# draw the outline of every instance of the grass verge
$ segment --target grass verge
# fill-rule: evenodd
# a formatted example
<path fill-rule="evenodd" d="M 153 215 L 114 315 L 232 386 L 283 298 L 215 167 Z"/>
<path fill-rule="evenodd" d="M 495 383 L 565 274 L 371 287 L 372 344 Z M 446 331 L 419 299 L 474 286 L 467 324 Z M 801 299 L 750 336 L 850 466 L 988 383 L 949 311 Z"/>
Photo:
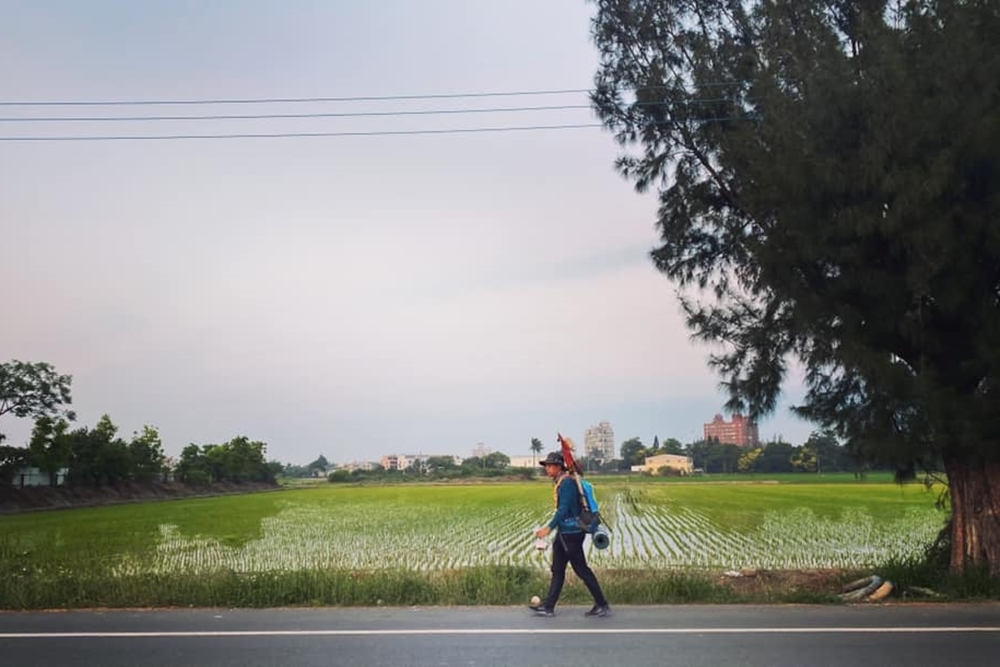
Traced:
<path fill-rule="evenodd" d="M 544 595 L 548 585 L 548 571 L 523 567 L 491 566 L 428 572 L 407 570 L 285 571 L 245 574 L 231 572 L 191 575 L 177 573 L 139 576 L 17 575 L 0 579 L 0 609 L 19 610 L 90 608 L 144 608 L 201 607 L 258 608 L 306 606 L 505 606 L 526 604 L 532 595 Z M 976 570 L 960 576 L 939 573 L 920 561 L 888 563 L 871 571 L 824 570 L 804 571 L 757 571 L 737 577 L 693 570 L 597 570 L 597 574 L 607 597 L 616 605 L 677 604 L 838 604 L 840 587 L 848 581 L 875 573 L 896 586 L 888 601 L 919 600 L 964 601 L 1000 599 L 1000 581 Z M 586 588 L 571 573 L 559 604 L 588 605 L 592 602 Z"/>
<path fill-rule="evenodd" d="M 21 610 L 59 608 L 231 607 L 240 608 L 259 608 L 293 606 L 380 606 L 525 605 L 532 595 L 544 595 L 548 585 L 548 572 L 530 568 L 490 566 L 434 572 L 417 572 L 405 570 L 351 571 L 309 571 L 239 574 L 230 572 L 193 576 L 178 574 L 109 577 L 61 576 L 16 576 L 0 580 L 0 608 Z M 597 572 L 607 596 L 618 604 L 670 604 L 740 602 L 747 598 L 714 581 L 709 574 L 691 572 L 601 571 Z M 589 592 L 570 574 L 560 604 L 590 604 Z"/>

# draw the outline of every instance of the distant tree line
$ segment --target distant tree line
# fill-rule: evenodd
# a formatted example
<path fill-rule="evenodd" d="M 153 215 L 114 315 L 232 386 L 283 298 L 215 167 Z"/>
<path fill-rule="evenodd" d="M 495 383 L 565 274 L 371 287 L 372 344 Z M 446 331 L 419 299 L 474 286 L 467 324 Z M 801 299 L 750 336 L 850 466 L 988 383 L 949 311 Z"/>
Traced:
<path fill-rule="evenodd" d="M 93 429 L 85 427 L 69 430 L 69 424 L 65 420 L 42 417 L 36 420 L 28 448 L 27 461 L 49 476 L 51 485 L 56 485 L 59 471 L 66 470 L 65 483 L 96 488 L 115 485 L 127 481 L 147 482 L 161 479 L 164 471 L 165 458 L 157 429 L 145 425 L 141 433 L 136 433 L 127 441 L 117 435 L 118 429 L 105 413 Z"/>
<path fill-rule="evenodd" d="M 266 444 L 240 436 L 221 444 L 188 444 L 174 468 L 164 454 L 161 438 L 156 428 L 148 425 L 127 440 L 117 436 L 118 429 L 107 415 L 103 415 L 94 428 L 83 427 L 71 430 L 67 421 L 44 416 L 36 420 L 29 445 L 25 448 L 6 447 L 0 460 L 0 481 L 14 484 L 16 471 L 33 465 L 49 477 L 50 485 L 64 484 L 97 488 L 113 486 L 126 482 L 146 482 L 174 480 L 192 484 L 219 482 L 274 482 L 281 465 L 265 461 Z"/>
<path fill-rule="evenodd" d="M 664 454 L 690 456 L 695 470 L 713 474 L 750 473 L 791 473 L 795 472 L 816 473 L 850 472 L 863 473 L 872 469 L 877 469 L 877 465 L 840 443 L 830 431 L 813 432 L 804 444 L 796 446 L 779 438 L 755 447 L 742 447 L 712 439 L 704 439 L 685 444 L 673 438 L 668 438 L 661 443 L 656 435 L 651 446 L 645 446 L 640 438 L 634 437 L 623 442 L 620 447 L 620 457 L 609 461 L 594 461 L 582 459 L 587 469 L 593 472 L 607 472 L 628 471 L 634 466 L 642 466 L 648 457 Z M 887 465 L 885 469 L 893 469 Z"/>
<path fill-rule="evenodd" d="M 813 433 L 804 445 L 796 446 L 779 439 L 754 447 L 739 447 L 735 445 L 720 443 L 716 440 L 703 440 L 692 444 L 688 450 L 694 461 L 694 467 L 703 469 L 707 473 L 780 473 L 803 472 L 807 473 L 858 472 L 868 467 L 853 456 L 830 433 Z"/>
<path fill-rule="evenodd" d="M 274 482 L 277 474 L 283 470 L 281 464 L 265 461 L 266 444 L 259 441 L 252 441 L 244 436 L 239 436 L 225 443 L 200 445 L 190 444 L 183 449 L 175 471 L 175 477 L 181 481 L 194 484 L 217 482 L 241 483 L 246 482 Z"/>
<path fill-rule="evenodd" d="M 32 466 L 47 475 L 52 486 L 60 483 L 95 488 L 117 485 L 126 482 L 149 482 L 167 479 L 172 472 L 176 480 L 190 483 L 231 482 L 274 482 L 276 474 L 281 472 L 281 464 L 265 462 L 266 444 L 240 436 L 221 444 L 187 445 L 174 470 L 164 454 L 161 438 L 156 428 L 147 425 L 126 440 L 118 436 L 118 428 L 105 413 L 93 428 L 84 427 L 70 429 L 76 415 L 66 408 L 71 402 L 71 376 L 58 374 L 52 366 L 44 362 L 32 363 L 15 361 L 0 364 L 0 416 L 10 413 L 17 417 L 35 419 L 28 447 L 0 445 L 0 483 L 13 484 L 18 471 Z M 0 443 L 6 438 L 0 431 Z"/>
<path fill-rule="evenodd" d="M 279 464 L 281 477 L 289 478 L 313 478 L 321 476 L 325 478 L 331 465 L 324 455 L 320 455 L 316 460 L 304 466 L 289 463 L 283 464 Z"/>
<path fill-rule="evenodd" d="M 424 460 L 418 460 L 404 470 L 388 469 L 379 466 L 372 470 L 337 470 L 331 473 L 328 478 L 330 482 L 339 483 L 362 482 L 366 481 L 393 482 L 439 480 L 474 478 L 493 478 L 515 476 L 530 478 L 536 474 L 536 470 L 528 468 L 511 468 L 509 455 L 498 452 L 494 452 L 482 457 L 472 457 L 465 459 L 458 465 L 451 456 L 432 456 Z"/>

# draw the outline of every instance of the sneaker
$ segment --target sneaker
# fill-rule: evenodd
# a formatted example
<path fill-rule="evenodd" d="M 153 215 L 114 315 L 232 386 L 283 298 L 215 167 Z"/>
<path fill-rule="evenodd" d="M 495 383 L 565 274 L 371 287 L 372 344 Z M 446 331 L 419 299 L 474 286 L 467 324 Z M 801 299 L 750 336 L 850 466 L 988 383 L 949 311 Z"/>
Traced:
<path fill-rule="evenodd" d="M 554 617 L 554 610 L 548 609 L 541 605 L 529 605 L 529 609 L 533 611 L 536 616 L 547 617 Z"/>
<path fill-rule="evenodd" d="M 603 605 L 597 605 L 595 604 L 589 611 L 585 612 L 584 616 L 591 617 L 603 617 L 607 616 L 611 614 L 611 609 L 607 604 Z"/>

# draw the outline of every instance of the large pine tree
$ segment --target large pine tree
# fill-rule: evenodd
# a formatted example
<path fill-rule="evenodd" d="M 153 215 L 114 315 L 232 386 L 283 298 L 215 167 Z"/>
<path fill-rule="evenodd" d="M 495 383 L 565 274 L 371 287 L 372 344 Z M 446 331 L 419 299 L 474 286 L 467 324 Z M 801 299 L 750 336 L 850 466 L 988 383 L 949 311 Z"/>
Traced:
<path fill-rule="evenodd" d="M 677 284 L 692 332 L 725 348 L 710 361 L 730 390 L 730 406 L 758 417 L 773 410 L 790 361 L 797 358 L 806 368 L 807 394 L 799 412 L 826 428 L 832 428 L 858 452 L 912 470 L 921 465 L 944 465 L 951 499 L 951 561 L 953 570 L 979 565 L 1000 576 L 1000 405 L 997 388 L 1000 352 L 1000 58 L 994 42 L 1000 33 L 1000 3 L 995 0 L 826 1 L 775 0 L 598 0 L 592 33 L 601 58 L 591 101 L 624 150 L 617 168 L 641 190 L 658 190 L 661 246 L 652 253 L 656 267 Z"/>

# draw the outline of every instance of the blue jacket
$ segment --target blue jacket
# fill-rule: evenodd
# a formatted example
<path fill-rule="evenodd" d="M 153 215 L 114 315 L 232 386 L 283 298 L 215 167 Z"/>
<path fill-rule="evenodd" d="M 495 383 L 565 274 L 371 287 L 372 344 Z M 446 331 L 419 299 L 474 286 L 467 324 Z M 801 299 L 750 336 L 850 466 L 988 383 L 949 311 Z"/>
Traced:
<path fill-rule="evenodd" d="M 554 493 L 555 511 L 547 526 L 551 529 L 557 529 L 562 533 L 578 533 L 582 532 L 578 519 L 581 509 L 581 502 L 578 488 L 574 480 L 568 475 L 563 475 L 556 479 Z"/>

